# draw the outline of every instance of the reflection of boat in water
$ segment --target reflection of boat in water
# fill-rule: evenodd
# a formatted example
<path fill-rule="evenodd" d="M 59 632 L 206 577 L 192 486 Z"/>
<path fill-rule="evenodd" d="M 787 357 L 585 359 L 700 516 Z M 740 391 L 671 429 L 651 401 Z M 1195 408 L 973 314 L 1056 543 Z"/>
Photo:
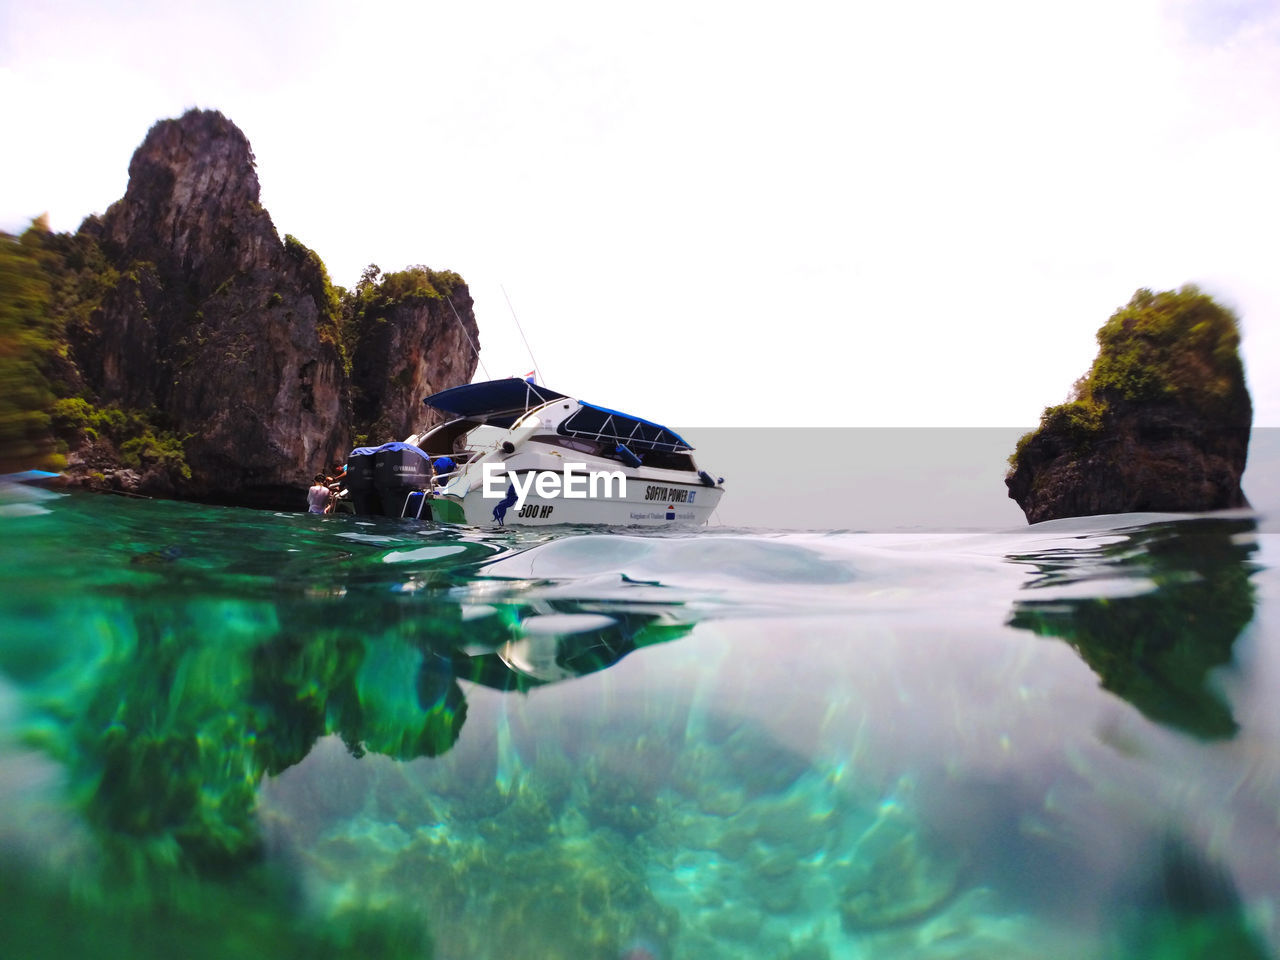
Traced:
<path fill-rule="evenodd" d="M 41 470 L 28 470 L 20 472 L 0 475 L 0 517 L 29 515 L 44 512 L 39 502 L 58 497 L 58 494 L 44 488 L 47 484 L 58 479 L 59 474 Z"/>
<path fill-rule="evenodd" d="M 475 609 L 467 623 L 481 641 L 468 643 L 466 650 L 456 649 L 451 656 L 456 676 L 500 690 L 521 690 L 583 676 L 612 666 L 637 649 L 682 638 L 694 625 L 682 615 L 679 604 L 642 604 L 543 600 L 528 607 L 516 627 L 505 626 L 495 610 Z"/>
<path fill-rule="evenodd" d="M 467 524 L 596 524 L 658 526 L 706 523 L 723 493 L 723 481 L 698 468 L 692 456 L 693 449 L 681 436 L 660 424 L 572 398 L 523 380 L 513 378 L 460 386 L 426 397 L 424 403 L 454 418 L 406 441 L 352 451 L 348 461 L 347 482 L 357 513 L 377 513 Z"/>

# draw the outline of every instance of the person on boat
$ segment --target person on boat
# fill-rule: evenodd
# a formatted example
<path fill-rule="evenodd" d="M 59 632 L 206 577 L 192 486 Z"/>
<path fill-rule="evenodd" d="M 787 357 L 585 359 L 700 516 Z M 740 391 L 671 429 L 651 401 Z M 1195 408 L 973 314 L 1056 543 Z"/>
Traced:
<path fill-rule="evenodd" d="M 314 482 L 307 492 L 308 510 L 309 514 L 323 514 L 328 512 L 331 490 L 327 485 L 325 475 L 319 472 L 314 478 Z"/>
<path fill-rule="evenodd" d="M 432 469 L 433 475 L 432 480 L 434 493 L 442 493 L 449 480 L 444 478 L 454 472 L 457 466 L 454 460 L 446 455 L 433 460 Z"/>
<path fill-rule="evenodd" d="M 349 492 L 343 487 L 346 481 L 348 467 L 346 461 L 340 460 L 334 462 L 331 475 L 325 478 L 325 482 L 331 494 L 331 500 L 326 513 L 355 513 L 354 506 L 349 499 Z"/>
<path fill-rule="evenodd" d="M 336 493 L 338 492 L 346 478 L 348 468 L 346 461 L 340 460 L 333 463 L 332 473 L 326 481 L 331 490 Z"/>

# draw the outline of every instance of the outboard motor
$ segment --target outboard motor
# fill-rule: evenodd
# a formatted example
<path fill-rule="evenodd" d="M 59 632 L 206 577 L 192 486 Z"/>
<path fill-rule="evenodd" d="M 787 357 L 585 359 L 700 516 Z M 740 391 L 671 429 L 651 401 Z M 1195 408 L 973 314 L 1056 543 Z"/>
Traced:
<path fill-rule="evenodd" d="M 375 486 L 375 458 L 376 448 L 368 447 L 352 450 L 347 459 L 347 469 L 344 481 L 356 513 L 360 515 L 373 515 L 381 512 L 378 496 Z"/>
<path fill-rule="evenodd" d="M 374 482 L 384 515 L 392 517 L 401 517 L 411 492 L 430 489 L 433 475 L 431 461 L 427 453 L 419 448 L 408 443 L 397 442 L 385 444 L 377 449 L 374 456 Z"/>

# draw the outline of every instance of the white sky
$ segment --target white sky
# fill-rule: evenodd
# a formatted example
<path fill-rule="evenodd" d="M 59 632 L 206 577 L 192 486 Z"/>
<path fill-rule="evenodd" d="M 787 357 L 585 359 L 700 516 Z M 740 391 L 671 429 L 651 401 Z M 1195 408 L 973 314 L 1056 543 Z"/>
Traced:
<path fill-rule="evenodd" d="M 336 283 L 351 286 L 369 261 L 391 271 L 413 263 L 457 270 L 471 285 L 489 375 L 523 375 L 531 365 L 501 290 L 508 292 L 550 387 L 680 427 L 771 425 L 1031 426 L 1045 405 L 1061 401 L 1094 357 L 1096 328 L 1140 286 L 1167 288 L 1195 281 L 1241 313 L 1256 425 L 1280 426 L 1280 5 L 1273 0 L 1079 0 L 1072 4 L 985 0 L 902 3 L 672 3 L 296 2 L 179 3 L 0 0 L 0 227 L 15 232 L 44 210 L 62 231 L 123 195 L 129 159 L 152 123 L 194 106 L 218 108 L 244 130 L 256 152 L 263 201 L 281 233 L 292 233 L 323 256 Z"/>

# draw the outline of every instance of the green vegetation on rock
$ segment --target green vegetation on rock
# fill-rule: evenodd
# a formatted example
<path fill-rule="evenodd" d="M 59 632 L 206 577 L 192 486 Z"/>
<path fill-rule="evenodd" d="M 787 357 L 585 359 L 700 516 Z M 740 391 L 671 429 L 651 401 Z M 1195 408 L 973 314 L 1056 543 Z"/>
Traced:
<path fill-rule="evenodd" d="M 1137 290 L 1128 303 L 1113 314 L 1097 333 L 1099 352 L 1088 373 L 1075 384 L 1068 401 L 1045 409 L 1038 430 L 1022 436 L 1009 460 L 1011 471 L 1016 468 L 1027 445 L 1039 433 L 1053 433 L 1070 439 L 1079 448 L 1102 431 L 1107 413 L 1116 404 L 1174 402 L 1206 414 L 1225 413 L 1236 403 L 1243 388 L 1243 367 L 1238 353 L 1239 325 L 1236 315 L 1191 284 L 1177 290 L 1155 293 L 1145 288 Z"/>
<path fill-rule="evenodd" d="M 385 322 L 388 310 L 397 305 L 416 300 L 441 300 L 452 294 L 456 287 L 463 285 L 463 279 L 454 271 L 435 271 L 421 265 L 412 265 L 401 271 L 385 273 L 374 263 L 365 268 L 354 290 L 344 295 L 342 304 L 349 353 L 368 325 Z"/>
<path fill-rule="evenodd" d="M 302 267 L 307 288 L 313 299 L 319 312 L 318 329 L 321 339 L 333 343 L 342 349 L 343 339 L 341 327 L 344 313 L 342 303 L 344 290 L 333 285 L 323 260 L 312 250 L 292 235 L 286 233 L 284 240 L 285 252 Z M 282 299 L 278 293 L 274 293 L 268 306 L 278 305 Z"/>
<path fill-rule="evenodd" d="M 0 471 L 31 465 L 41 467 L 61 467 L 50 433 L 48 409 L 54 398 L 50 384 L 50 360 L 57 353 L 59 337 L 50 316 L 51 284 L 40 267 L 38 246 L 7 234 L 0 234 Z"/>
<path fill-rule="evenodd" d="M 73 440 L 79 438 L 92 442 L 107 439 L 118 451 L 121 464 L 130 469 L 141 470 L 157 466 L 171 474 L 187 479 L 192 475 L 185 457 L 184 439 L 155 425 L 159 415 L 154 411 L 142 411 L 110 405 L 100 409 L 82 397 L 66 397 L 55 401 L 51 410 L 52 425 L 59 436 Z"/>
<path fill-rule="evenodd" d="M 52 234 L 43 219 L 38 219 L 19 237 L 0 233 L 0 388 L 0 467 L 13 470 L 27 465 L 60 470 L 66 465 L 66 451 L 84 441 L 108 440 L 119 449 L 123 465 L 138 470 L 157 463 L 178 476 L 189 477 L 181 439 L 159 427 L 155 411 L 122 410 L 112 404 L 98 410 L 72 358 L 72 342 L 91 330 L 103 297 L 124 283 L 140 286 L 152 265 L 134 262 L 124 275 L 109 265 L 93 232 L 91 219 L 78 234 Z"/>
<path fill-rule="evenodd" d="M 1135 401 L 1173 399 L 1204 409 L 1228 405 L 1244 374 L 1238 354 L 1239 324 L 1236 315 L 1191 284 L 1174 291 L 1157 293 L 1140 288 L 1125 307 L 1115 313 L 1097 334 L 1100 350 L 1080 394 L 1101 400 L 1114 397 Z"/>

